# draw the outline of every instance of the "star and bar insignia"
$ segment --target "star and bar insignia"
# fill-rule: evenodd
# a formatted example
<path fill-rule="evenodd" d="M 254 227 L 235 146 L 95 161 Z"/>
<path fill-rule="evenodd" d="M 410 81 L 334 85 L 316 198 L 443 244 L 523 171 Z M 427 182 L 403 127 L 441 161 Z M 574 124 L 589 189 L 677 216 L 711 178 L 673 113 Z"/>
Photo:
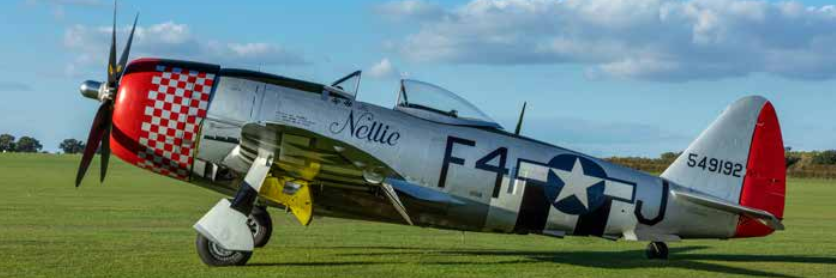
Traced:
<path fill-rule="evenodd" d="M 630 203 L 635 201 L 635 184 L 630 182 L 608 177 L 603 168 L 592 160 L 584 157 L 568 154 L 554 156 L 547 164 L 530 161 L 521 160 L 519 164 L 518 179 L 543 186 L 546 195 L 554 207 L 564 213 L 575 215 L 582 215 L 596 210 L 608 199 L 619 200 Z"/>

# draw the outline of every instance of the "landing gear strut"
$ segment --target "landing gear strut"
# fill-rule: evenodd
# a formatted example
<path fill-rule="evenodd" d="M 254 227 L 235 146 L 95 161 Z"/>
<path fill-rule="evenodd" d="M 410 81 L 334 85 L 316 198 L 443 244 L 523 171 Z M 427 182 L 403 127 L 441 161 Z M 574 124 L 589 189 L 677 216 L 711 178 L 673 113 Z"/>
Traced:
<path fill-rule="evenodd" d="M 646 251 L 646 257 L 651 260 L 654 259 L 667 260 L 668 256 L 668 246 L 663 242 L 652 242 L 647 245 Z"/>
<path fill-rule="evenodd" d="M 201 259 L 206 265 L 213 266 L 238 266 L 246 264 L 252 255 L 252 252 L 227 250 L 198 233 L 195 243 L 198 254 Z M 247 219 L 247 225 L 252 233 L 255 247 L 262 247 L 266 245 L 271 237 L 272 231 L 272 221 L 265 207 L 257 206 L 253 208 L 252 212 Z"/>

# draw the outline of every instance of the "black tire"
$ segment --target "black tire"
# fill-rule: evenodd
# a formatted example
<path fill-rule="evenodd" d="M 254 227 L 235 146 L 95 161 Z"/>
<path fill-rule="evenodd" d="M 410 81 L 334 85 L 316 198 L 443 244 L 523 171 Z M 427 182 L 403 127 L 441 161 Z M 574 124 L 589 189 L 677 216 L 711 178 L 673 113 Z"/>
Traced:
<path fill-rule="evenodd" d="M 266 245 L 269 241 L 271 237 L 273 228 L 271 218 L 265 207 L 256 206 L 248 217 L 247 224 L 253 234 L 254 242 L 254 247 L 260 248 Z"/>
<path fill-rule="evenodd" d="M 647 245 L 646 251 L 646 257 L 649 259 L 654 260 L 652 259 L 667 260 L 668 258 L 669 250 L 667 245 L 663 242 L 652 242 Z"/>
<path fill-rule="evenodd" d="M 214 267 L 237 266 L 245 265 L 252 255 L 252 252 L 234 251 L 224 249 L 219 246 L 198 233 L 195 244 L 196 244 L 197 253 L 204 264 Z"/>

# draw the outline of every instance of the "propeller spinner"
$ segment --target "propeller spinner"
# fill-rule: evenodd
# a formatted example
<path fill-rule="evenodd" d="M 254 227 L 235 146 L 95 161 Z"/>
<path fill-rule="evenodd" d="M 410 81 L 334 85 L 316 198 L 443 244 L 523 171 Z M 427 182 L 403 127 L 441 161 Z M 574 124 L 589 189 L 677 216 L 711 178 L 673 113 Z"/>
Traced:
<path fill-rule="evenodd" d="M 114 5 L 113 24 L 111 44 L 107 69 L 107 82 L 101 82 L 89 80 L 82 83 L 80 87 L 81 96 L 99 100 L 101 104 L 96 114 L 88 136 L 87 143 L 78 170 L 75 183 L 76 188 L 80 185 L 91 162 L 97 149 L 101 146 L 100 154 L 101 158 L 100 182 L 104 181 L 106 175 L 110 153 L 110 134 L 112 122 L 113 106 L 113 101 L 118 91 L 119 82 L 128 60 L 135 30 L 138 19 L 138 13 L 135 19 L 127 43 L 117 64 L 116 55 L 116 5 Z"/>

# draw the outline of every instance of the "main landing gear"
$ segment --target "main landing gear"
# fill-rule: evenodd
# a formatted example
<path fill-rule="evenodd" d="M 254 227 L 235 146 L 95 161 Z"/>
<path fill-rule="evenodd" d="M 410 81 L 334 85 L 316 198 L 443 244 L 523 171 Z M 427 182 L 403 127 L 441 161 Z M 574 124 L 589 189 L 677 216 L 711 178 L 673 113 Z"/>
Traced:
<path fill-rule="evenodd" d="M 199 234 L 196 241 L 196 247 L 199 255 L 203 262 L 211 266 L 222 266 L 241 265 L 245 264 L 259 244 L 263 246 L 269 238 L 269 230 L 273 229 L 265 210 L 256 205 L 261 187 L 270 171 L 273 157 L 271 153 L 259 151 L 259 155 L 255 158 L 242 183 L 235 194 L 232 200 L 222 199 L 199 220 L 193 227 Z"/>
<path fill-rule="evenodd" d="M 196 240 L 196 247 L 201 260 L 209 266 L 223 266 L 244 265 L 252 255 L 254 249 L 266 245 L 272 234 L 272 222 L 265 208 L 257 206 L 258 198 L 284 205 L 293 213 L 302 225 L 309 225 L 312 215 L 312 205 L 311 192 L 308 188 L 307 181 L 284 178 L 284 183 L 279 182 L 278 178 L 270 176 L 270 172 L 272 164 L 272 153 L 259 151 L 259 156 L 254 160 L 241 185 L 235 194 L 232 200 L 222 199 L 193 226 L 199 235 Z"/>
<path fill-rule="evenodd" d="M 663 242 L 652 242 L 647 245 L 646 251 L 646 257 L 649 259 L 654 260 L 652 259 L 667 260 L 668 258 L 668 252 L 669 254 L 668 246 Z"/>
<path fill-rule="evenodd" d="M 252 252 L 227 250 L 198 233 L 195 244 L 199 257 L 206 265 L 213 266 L 238 266 L 246 264 L 252 255 Z M 258 248 L 266 245 L 271 237 L 272 233 L 272 221 L 265 207 L 255 206 L 247 219 L 247 225 L 253 236 L 254 247 Z"/>

